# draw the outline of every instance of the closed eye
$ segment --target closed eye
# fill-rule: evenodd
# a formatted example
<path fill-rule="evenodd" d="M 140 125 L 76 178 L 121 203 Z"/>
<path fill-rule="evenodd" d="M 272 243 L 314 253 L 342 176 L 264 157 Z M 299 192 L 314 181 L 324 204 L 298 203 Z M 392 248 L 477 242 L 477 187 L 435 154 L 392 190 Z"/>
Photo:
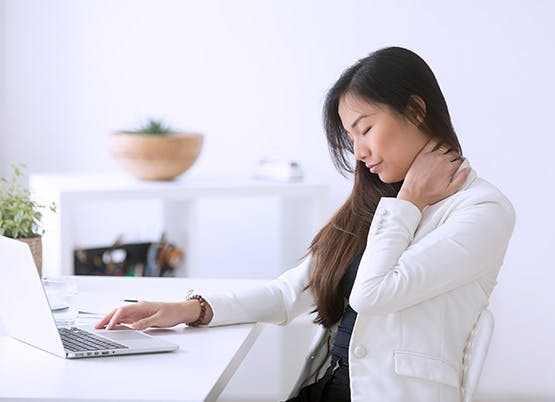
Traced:
<path fill-rule="evenodd" d="M 371 126 L 369 127 L 361 133 L 362 136 L 366 135 L 372 128 Z"/>

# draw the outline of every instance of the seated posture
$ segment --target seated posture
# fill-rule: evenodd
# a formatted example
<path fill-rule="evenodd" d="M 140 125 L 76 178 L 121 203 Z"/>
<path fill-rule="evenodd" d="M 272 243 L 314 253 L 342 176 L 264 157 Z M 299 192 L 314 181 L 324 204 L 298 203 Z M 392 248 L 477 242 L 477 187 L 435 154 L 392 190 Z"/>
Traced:
<path fill-rule="evenodd" d="M 97 328 L 125 323 L 136 329 L 173 326 L 179 323 L 211 326 L 250 322 L 266 322 L 285 325 L 304 312 L 314 312 L 319 332 L 312 345 L 296 385 L 288 397 L 289 401 L 426 402 L 461 402 L 463 348 L 477 318 L 487 305 L 515 225 L 515 212 L 511 203 L 494 185 L 478 176 L 462 153 L 443 95 L 432 71 L 420 57 L 407 49 L 392 47 L 376 51 L 348 68 L 328 92 L 323 109 L 324 128 L 334 164 L 342 174 L 354 174 L 353 189 L 347 200 L 316 235 L 298 265 L 262 286 L 243 291 L 195 295 L 187 300 L 173 303 L 142 302 L 117 308 L 97 324 Z M 495 150 L 488 150 L 489 157 L 495 158 Z"/>

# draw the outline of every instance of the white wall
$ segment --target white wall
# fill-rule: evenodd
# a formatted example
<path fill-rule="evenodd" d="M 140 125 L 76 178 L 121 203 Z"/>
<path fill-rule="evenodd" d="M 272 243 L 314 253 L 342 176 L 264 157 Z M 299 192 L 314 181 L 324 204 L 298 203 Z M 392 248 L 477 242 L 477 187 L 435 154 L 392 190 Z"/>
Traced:
<path fill-rule="evenodd" d="M 333 171 L 322 134 L 320 114 L 324 93 L 343 69 L 372 50 L 388 45 L 404 45 L 421 54 L 435 71 L 447 99 L 465 153 L 479 174 L 497 185 L 513 200 L 517 213 L 516 229 L 490 305 L 496 317 L 496 330 L 480 388 L 487 394 L 529 394 L 555 398 L 555 364 L 549 341 L 555 338 L 553 282 L 555 278 L 549 244 L 555 222 L 552 206 L 554 174 L 552 151 L 555 147 L 551 119 L 553 103 L 555 60 L 553 49 L 555 4 L 545 1 L 442 2 L 274 1 L 259 2 L 254 0 L 198 2 L 188 1 L 59 1 L 5 0 L 4 37 L 6 44 L 2 68 L 5 74 L 5 123 L 0 136 L 0 157 L 29 164 L 32 172 L 59 171 L 119 171 L 105 149 L 105 134 L 118 129 L 132 127 L 147 116 L 163 116 L 176 126 L 206 133 L 206 147 L 190 175 L 247 175 L 252 164 L 264 155 L 299 159 L 310 175 L 330 182 L 333 209 L 347 194 L 349 184 Z M 264 244 L 257 244 L 260 255 L 265 255 Z"/>
<path fill-rule="evenodd" d="M 5 120 L 4 115 L 5 104 L 4 81 L 5 83 L 4 74 L 4 40 L 5 36 L 4 31 L 4 4 L 3 0 L 0 0 L 0 138 L 3 138 L 4 134 L 4 124 Z M 0 176 L 3 172 L 4 158 L 4 148 L 0 141 Z M 0 335 L 4 334 L 4 328 L 0 317 Z"/>
<path fill-rule="evenodd" d="M 4 0 L 0 0 L 0 176 L 5 172 L 4 166 L 6 161 L 5 160 L 6 156 L 3 154 L 5 153 L 4 144 L 2 139 L 5 135 L 5 131 L 4 127 L 5 123 L 5 102 L 6 100 L 4 82 L 5 84 L 5 56 L 4 45 L 5 35 Z"/>

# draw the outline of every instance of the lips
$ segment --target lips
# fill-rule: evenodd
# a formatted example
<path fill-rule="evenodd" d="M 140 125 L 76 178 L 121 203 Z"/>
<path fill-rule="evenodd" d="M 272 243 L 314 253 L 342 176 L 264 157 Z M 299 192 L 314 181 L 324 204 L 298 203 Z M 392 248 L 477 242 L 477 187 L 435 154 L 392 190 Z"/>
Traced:
<path fill-rule="evenodd" d="M 382 163 L 380 162 L 376 164 L 370 164 L 366 165 L 368 169 L 373 172 L 376 167 Z"/>

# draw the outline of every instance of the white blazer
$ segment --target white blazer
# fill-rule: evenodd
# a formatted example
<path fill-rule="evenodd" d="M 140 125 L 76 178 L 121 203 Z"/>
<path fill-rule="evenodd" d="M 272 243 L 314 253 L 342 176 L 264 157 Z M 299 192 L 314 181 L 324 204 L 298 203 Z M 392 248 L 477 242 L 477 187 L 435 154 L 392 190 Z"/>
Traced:
<path fill-rule="evenodd" d="M 515 211 L 510 201 L 492 184 L 481 178 L 472 170 L 463 186 L 453 195 L 427 207 L 422 211 L 409 201 L 388 197 L 381 198 L 369 230 L 367 242 L 349 300 L 350 305 L 358 313 L 349 346 L 351 401 L 356 402 L 368 401 L 385 402 L 461 402 L 461 390 L 463 349 L 477 316 L 487 306 L 515 224 Z M 311 260 L 310 254 L 297 266 L 264 285 L 249 290 L 204 295 L 214 312 L 210 326 L 247 322 L 267 322 L 284 325 L 315 307 L 311 290 L 303 291 L 310 278 Z M 329 351 L 337 330 L 336 326 L 327 330 L 320 326 L 298 381 L 289 397 L 296 395 L 300 388 L 315 381 L 323 375 L 330 361 Z M 465 158 L 458 171 L 469 165 L 469 160 Z"/>

